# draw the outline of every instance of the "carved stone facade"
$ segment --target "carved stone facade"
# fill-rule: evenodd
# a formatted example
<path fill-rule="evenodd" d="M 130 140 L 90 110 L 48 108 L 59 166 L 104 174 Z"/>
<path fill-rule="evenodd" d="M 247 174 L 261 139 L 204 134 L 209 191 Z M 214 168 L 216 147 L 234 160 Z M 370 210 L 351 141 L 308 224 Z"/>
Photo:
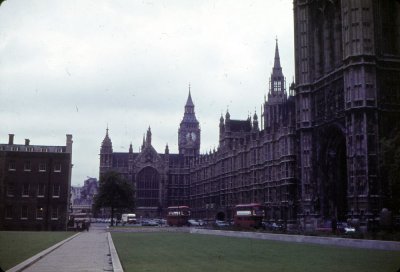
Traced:
<path fill-rule="evenodd" d="M 117 153 L 112 151 L 112 144 L 107 131 L 101 147 L 100 158 L 100 175 L 111 168 L 121 173 L 135 185 L 138 209 L 137 213 L 143 216 L 161 216 L 166 207 L 174 205 L 190 205 L 194 217 L 227 219 L 232 217 L 232 209 L 236 204 L 256 202 L 265 204 L 267 208 L 267 217 L 271 219 L 296 220 L 296 153 L 295 109 L 293 93 L 287 93 L 285 80 L 280 63 L 278 44 L 276 44 L 275 60 L 269 85 L 268 100 L 264 102 L 261 124 L 265 123 L 265 128 L 260 126 L 257 114 L 244 120 L 231 120 L 229 112 L 220 119 L 220 133 L 218 149 L 203 155 L 199 154 L 201 134 L 199 124 L 196 118 L 190 91 L 185 107 L 185 112 L 178 131 L 179 154 L 169 154 L 168 145 L 163 154 L 158 154 L 151 144 L 151 132 L 149 128 L 140 153 L 132 153 L 132 145 L 127 153 Z"/>
<path fill-rule="evenodd" d="M 137 187 L 138 213 L 147 216 L 162 215 L 167 206 L 186 204 L 191 206 L 193 217 L 227 219 L 232 218 L 232 209 L 236 204 L 257 202 L 266 205 L 266 219 L 281 220 L 291 223 L 311 223 L 320 220 L 335 218 L 339 220 L 355 218 L 365 222 L 377 215 L 382 208 L 387 206 L 387 198 L 392 193 L 380 164 L 382 155 L 381 146 L 382 138 L 389 137 L 395 127 L 400 124 L 400 2 L 393 0 L 294 0 L 296 82 L 288 92 L 280 63 L 278 44 L 276 44 L 275 59 L 268 89 L 268 98 L 264 103 L 260 120 L 257 114 L 244 120 L 232 120 L 229 112 L 220 118 L 218 148 L 206 154 L 200 154 L 200 130 L 190 92 L 185 107 L 185 113 L 178 132 L 179 154 L 169 154 L 168 145 L 163 154 L 158 154 L 151 145 L 150 127 L 140 153 L 132 153 L 132 146 L 127 153 L 114 153 L 107 131 L 100 151 L 100 174 L 109 169 L 114 169 L 124 174 Z"/>
<path fill-rule="evenodd" d="M 356 218 L 363 220 L 376 216 L 385 203 L 388 187 L 379 165 L 381 153 L 381 138 L 388 136 L 400 119 L 400 31 L 400 2 L 392 0 L 362 0 L 331 1 L 321 0 L 298 0 L 294 2 L 296 74 L 296 126 L 299 142 L 299 178 L 301 182 L 299 188 L 299 217 L 310 218 Z"/>
<path fill-rule="evenodd" d="M 146 217 L 159 217 L 163 215 L 167 206 L 183 205 L 188 203 L 189 195 L 189 164 L 190 160 L 199 155 L 200 143 L 200 131 L 199 124 L 195 116 L 194 107 L 189 88 L 189 95 L 185 107 L 185 113 L 178 132 L 179 144 L 179 154 L 169 154 L 169 149 L 167 144 L 164 154 L 159 154 L 154 148 L 151 143 L 152 134 L 149 126 L 146 136 L 143 139 L 143 143 L 139 153 L 134 153 L 131 144 L 128 152 L 113 152 L 112 143 L 107 130 L 106 135 L 102 143 L 100 153 L 100 176 L 108 170 L 114 170 L 124 175 L 124 177 L 134 185 L 136 190 L 136 196 L 137 214 Z"/>

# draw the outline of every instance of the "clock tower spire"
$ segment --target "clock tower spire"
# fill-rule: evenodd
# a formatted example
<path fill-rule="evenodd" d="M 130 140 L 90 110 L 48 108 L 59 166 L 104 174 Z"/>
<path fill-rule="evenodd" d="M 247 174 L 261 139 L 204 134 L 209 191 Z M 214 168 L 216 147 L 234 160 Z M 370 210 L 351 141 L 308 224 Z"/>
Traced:
<path fill-rule="evenodd" d="M 199 123 L 196 118 L 194 108 L 194 104 L 192 100 L 191 94 L 190 83 L 189 85 L 189 91 L 187 101 L 186 100 L 184 115 L 179 127 L 178 134 L 178 138 L 179 154 L 182 154 L 187 157 L 194 157 L 199 154 L 200 144 L 200 130 Z"/>

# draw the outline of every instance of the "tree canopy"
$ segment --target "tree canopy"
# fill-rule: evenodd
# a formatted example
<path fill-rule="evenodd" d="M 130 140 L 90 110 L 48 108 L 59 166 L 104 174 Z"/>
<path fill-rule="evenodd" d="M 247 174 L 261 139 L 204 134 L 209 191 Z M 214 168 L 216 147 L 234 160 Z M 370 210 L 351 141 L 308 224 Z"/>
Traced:
<path fill-rule="evenodd" d="M 135 208 L 135 204 L 134 189 L 132 185 L 126 180 L 125 180 L 121 174 L 113 171 L 109 171 L 100 176 L 99 191 L 95 198 L 94 207 L 95 209 L 104 208 L 110 208 L 111 212 L 111 225 L 113 225 L 114 213 L 116 210 L 120 210 L 124 209 L 131 210 Z"/>

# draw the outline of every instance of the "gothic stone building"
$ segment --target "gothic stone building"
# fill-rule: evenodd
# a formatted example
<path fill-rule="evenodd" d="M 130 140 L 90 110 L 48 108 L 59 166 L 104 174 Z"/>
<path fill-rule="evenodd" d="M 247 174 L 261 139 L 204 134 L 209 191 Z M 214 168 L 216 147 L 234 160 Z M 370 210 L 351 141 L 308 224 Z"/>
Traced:
<path fill-rule="evenodd" d="M 161 215 L 167 206 L 185 204 L 191 206 L 193 217 L 210 218 L 231 218 L 233 206 L 240 203 L 263 203 L 266 207 L 266 218 L 291 222 L 299 221 L 310 223 L 315 220 L 336 218 L 340 220 L 357 218 L 364 221 L 377 215 L 386 204 L 390 191 L 380 162 L 382 155 L 381 139 L 391 136 L 400 119 L 400 16 L 400 2 L 393 0 L 294 0 L 296 82 L 288 93 L 280 62 L 278 47 L 276 44 L 274 65 L 270 79 L 268 97 L 264 104 L 260 120 L 257 114 L 244 120 L 232 120 L 228 111 L 220 120 L 218 149 L 205 154 L 199 154 L 200 144 L 200 131 L 190 93 L 185 108 L 185 113 L 178 132 L 179 154 L 169 154 L 168 145 L 163 154 L 157 153 L 151 144 L 151 132 L 149 128 L 140 153 L 127 152 L 121 153 L 113 152 L 108 130 L 102 145 L 100 155 L 100 174 L 112 168 L 120 172 L 136 185 L 139 213 L 146 215 Z"/>
<path fill-rule="evenodd" d="M 112 143 L 107 130 L 106 135 L 102 143 L 100 153 L 100 176 L 107 171 L 112 170 L 119 172 L 129 181 L 134 185 L 136 192 L 136 204 L 137 208 L 136 213 L 141 216 L 148 217 L 159 217 L 163 215 L 166 207 L 177 205 L 187 205 L 189 200 L 189 162 L 199 155 L 200 141 L 200 128 L 194 112 L 194 106 L 189 90 L 189 95 L 185 108 L 185 113 L 179 129 L 179 154 L 169 154 L 169 149 L 167 144 L 164 154 L 159 154 L 154 148 L 151 143 L 152 134 L 150 126 L 145 137 L 139 153 L 134 153 L 131 144 L 128 152 L 113 152 Z"/>
<path fill-rule="evenodd" d="M 170 154 L 167 145 L 163 154 L 159 154 L 151 145 L 151 131 L 149 127 L 139 153 L 134 153 L 131 145 L 128 152 L 121 153 L 113 152 L 111 140 L 107 132 L 100 149 L 100 174 L 112 169 L 121 173 L 136 186 L 137 213 L 144 216 L 161 216 L 166 207 L 176 205 L 190 205 L 193 216 L 201 218 L 231 218 L 233 207 L 240 203 L 258 202 L 266 205 L 268 218 L 290 220 L 296 218 L 295 204 L 296 182 L 296 140 L 294 95 L 287 93 L 279 55 L 278 45 L 276 43 L 275 60 L 270 81 L 268 100 L 264 102 L 262 121 L 266 126 L 261 130 L 257 114 L 244 120 L 232 120 L 228 111 L 220 120 L 220 133 L 218 150 L 205 154 L 199 154 L 201 137 L 199 123 L 196 118 L 190 91 L 185 107 L 184 115 L 178 131 L 179 154 Z"/>
<path fill-rule="evenodd" d="M 296 96 L 296 127 L 298 143 L 299 195 L 299 216 L 316 218 L 335 216 L 339 218 L 354 217 L 362 219 L 370 218 L 378 213 L 381 208 L 386 206 L 389 185 L 385 182 L 385 174 L 379 163 L 382 156 L 381 138 L 390 137 L 400 122 L 400 2 L 393 0 L 332 0 L 328 1 L 294 0 L 295 39 Z"/>
<path fill-rule="evenodd" d="M 66 135 L 66 146 L 31 145 L 28 139 L 25 140 L 25 144 L 14 144 L 14 135 L 10 133 L 8 144 L 0 144 L 0 230 L 66 230 L 68 215 L 69 200 L 71 183 L 72 135 Z"/>

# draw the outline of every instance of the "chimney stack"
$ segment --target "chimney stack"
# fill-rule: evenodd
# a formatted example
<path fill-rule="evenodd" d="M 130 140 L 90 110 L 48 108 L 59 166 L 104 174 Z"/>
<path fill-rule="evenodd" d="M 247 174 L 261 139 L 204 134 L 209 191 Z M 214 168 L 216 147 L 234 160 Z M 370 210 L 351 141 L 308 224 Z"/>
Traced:
<path fill-rule="evenodd" d="M 7 144 L 12 145 L 14 144 L 14 134 L 9 134 L 9 143 Z"/>
<path fill-rule="evenodd" d="M 25 139 L 25 146 L 29 146 L 30 142 L 30 140 L 29 139 Z"/>
<path fill-rule="evenodd" d="M 72 140 L 72 136 L 71 134 L 67 134 L 66 137 L 66 153 L 71 153 L 72 155 L 72 146 L 73 142 Z"/>

